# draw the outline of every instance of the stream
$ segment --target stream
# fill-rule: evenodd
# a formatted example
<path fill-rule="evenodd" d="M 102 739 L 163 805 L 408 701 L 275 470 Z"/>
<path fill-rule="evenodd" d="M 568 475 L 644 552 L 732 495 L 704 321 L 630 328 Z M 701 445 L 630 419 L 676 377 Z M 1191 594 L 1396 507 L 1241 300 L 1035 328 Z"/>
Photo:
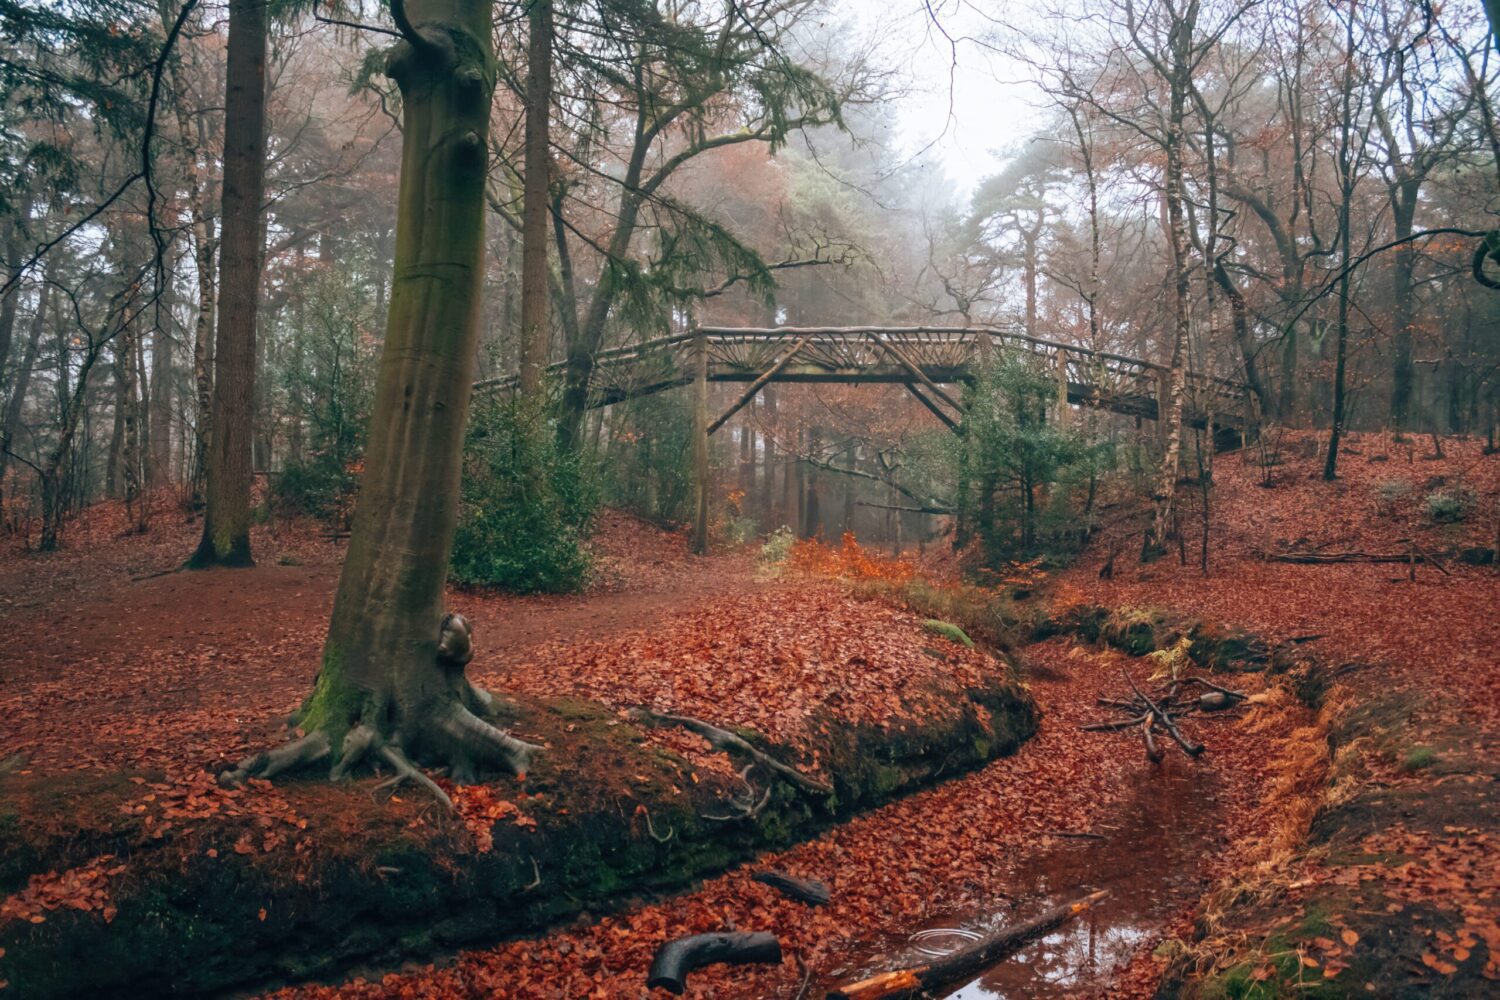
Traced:
<path fill-rule="evenodd" d="M 1074 996 L 1106 988 L 1113 971 L 1129 962 L 1137 949 L 1196 901 L 1208 884 L 1200 862 L 1218 850 L 1226 838 L 1217 821 L 1217 777 L 1211 766 L 1178 759 L 1173 755 L 1157 768 L 1143 760 L 1129 772 L 1129 789 L 1108 826 L 1094 830 L 1105 839 L 1055 837 L 1051 844 L 1019 853 L 1010 867 L 1009 896 L 1016 905 L 989 911 L 950 914 L 906 935 L 866 941 L 843 967 L 832 971 L 825 986 L 917 963 L 955 950 L 983 935 L 1100 888 L 1111 895 L 1087 913 L 1028 946 L 971 981 L 943 995 L 955 1000 L 1012 1000 Z"/>

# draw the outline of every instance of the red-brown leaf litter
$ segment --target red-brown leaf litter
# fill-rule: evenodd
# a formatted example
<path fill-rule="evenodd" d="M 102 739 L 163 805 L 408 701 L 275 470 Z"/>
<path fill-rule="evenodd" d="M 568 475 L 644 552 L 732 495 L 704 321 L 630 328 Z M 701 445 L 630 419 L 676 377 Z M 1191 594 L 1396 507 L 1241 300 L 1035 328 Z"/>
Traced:
<path fill-rule="evenodd" d="M 1339 678 L 1321 714 L 1299 704 L 1260 672 L 1226 681 L 1260 702 L 1222 718 L 1184 723 L 1208 749 L 1197 762 L 1175 752 L 1154 766 L 1131 734 L 1080 732 L 1102 716 L 1095 699 L 1124 694 L 1123 670 L 1141 685 L 1160 664 L 1059 636 L 1016 650 L 1013 665 L 995 650 L 970 649 L 923 627 L 923 616 L 850 584 L 850 576 L 908 583 L 910 563 L 865 558 L 858 546 L 806 548 L 783 575 L 768 574 L 750 551 L 694 559 L 679 535 L 609 511 L 595 542 L 600 581 L 584 596 L 517 598 L 454 591 L 449 602 L 477 624 L 474 677 L 499 693 L 597 700 L 621 713 L 638 706 L 751 729 L 803 756 L 797 766 L 819 774 L 810 727 L 849 724 L 897 730 L 953 712 L 964 689 L 1018 667 L 1042 713 L 1039 732 L 1015 754 L 847 821 L 812 840 L 730 870 L 677 897 L 637 900 L 540 935 L 401 970 L 369 971 L 340 985 L 292 985 L 276 997 L 649 997 L 644 973 L 660 943 L 685 934 L 731 929 L 775 931 L 786 956 L 780 966 L 714 967 L 692 974 L 690 997 L 812 997 L 842 978 L 887 967 L 922 931 L 995 925 L 1092 887 L 1113 892 L 1096 925 L 1050 940 L 986 979 L 992 996 L 1151 996 L 1163 972 L 1194 934 L 1227 963 L 1253 935 L 1222 939 L 1214 885 L 1274 885 L 1292 903 L 1322 886 L 1382 884 L 1389 905 L 1436 907 L 1453 913 L 1453 924 L 1424 926 L 1420 973 L 1436 983 L 1470 960 L 1494 979 L 1500 947 L 1496 830 L 1459 824 L 1438 832 L 1387 825 L 1361 835 L 1362 851 L 1402 863 L 1345 862 L 1298 851 L 1312 815 L 1375 786 L 1394 789 L 1468 780 L 1464 773 L 1401 766 L 1369 739 L 1330 764 L 1327 737 L 1342 711 L 1367 699 L 1410 693 L 1414 724 L 1439 755 L 1461 753 L 1475 773 L 1493 773 L 1500 711 L 1500 574 L 1461 562 L 1299 564 L 1264 560 L 1274 552 L 1447 552 L 1494 541 L 1494 511 L 1454 524 L 1430 524 L 1422 497 L 1446 483 L 1491 499 L 1500 487 L 1500 460 L 1467 441 L 1443 441 L 1444 458 L 1428 457 L 1426 442 L 1352 435 L 1339 481 L 1322 482 L 1317 458 L 1286 439 L 1269 488 L 1254 449 L 1218 459 L 1208 576 L 1190 551 L 1144 567 L 1118 554 L 1113 579 L 1100 579 L 1105 559 L 1139 541 L 1133 521 L 1114 522 L 1071 569 L 1037 584 L 1051 607 L 1154 608 L 1248 628 L 1273 640 L 1298 640 Z M 300 523 L 258 527 L 254 571 L 171 572 L 197 530 L 164 498 L 148 535 L 116 537 L 123 517 L 104 504 L 69 531 L 70 550 L 45 559 L 13 549 L 0 564 L 0 759 L 28 774 L 155 772 L 122 791 L 117 804 L 157 838 L 230 817 L 246 824 L 232 851 L 301 854 L 349 821 L 295 808 L 280 783 L 221 790 L 211 772 L 270 740 L 312 682 L 342 548 Z M 105 852 L 67 870 L 40 875 L 0 904 L 0 921 L 42 920 L 63 907 L 115 916 L 108 885 L 131 861 Z M 476 851 L 488 851 L 493 823 L 529 823 L 522 788 L 503 782 L 454 790 Z M 1369 942 L 1340 913 L 1298 953 L 1308 976 L 1336 980 Z M 812 910 L 748 878 L 765 867 L 825 882 L 833 902 Z M 686 731 L 662 727 L 648 737 L 706 772 L 733 774 L 729 759 Z M 1256 982 L 1277 974 L 1274 956 L 1257 958 Z"/>

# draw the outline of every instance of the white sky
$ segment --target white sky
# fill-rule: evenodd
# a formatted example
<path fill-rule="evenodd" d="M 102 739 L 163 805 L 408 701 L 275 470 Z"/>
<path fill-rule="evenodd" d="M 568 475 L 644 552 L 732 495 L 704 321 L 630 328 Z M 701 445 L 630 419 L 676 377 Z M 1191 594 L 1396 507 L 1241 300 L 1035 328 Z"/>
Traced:
<path fill-rule="evenodd" d="M 995 25 L 964 0 L 931 0 L 941 26 L 957 43 L 956 58 L 948 39 L 938 29 L 921 0 L 856 0 L 838 5 L 867 29 L 884 27 L 889 61 L 915 81 L 914 91 L 900 103 L 897 117 L 899 150 L 909 156 L 931 144 L 931 154 L 965 194 L 971 192 L 981 179 L 996 172 L 1010 153 L 1042 125 L 1041 91 L 1028 81 L 1027 67 L 971 39 L 990 38 L 994 43 L 1008 40 L 994 37 Z M 998 0 L 980 1 L 987 12 L 998 13 L 1005 5 Z"/>

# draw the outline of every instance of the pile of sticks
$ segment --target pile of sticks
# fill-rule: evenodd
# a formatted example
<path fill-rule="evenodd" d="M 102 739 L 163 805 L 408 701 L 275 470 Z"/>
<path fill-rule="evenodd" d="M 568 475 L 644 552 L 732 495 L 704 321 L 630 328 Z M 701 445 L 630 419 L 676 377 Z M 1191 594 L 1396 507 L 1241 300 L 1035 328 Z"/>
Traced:
<path fill-rule="evenodd" d="M 1123 669 L 1122 674 L 1133 695 L 1128 699 L 1099 698 L 1097 704 L 1127 716 L 1123 719 L 1082 726 L 1081 730 L 1095 732 L 1140 731 L 1148 760 L 1159 763 L 1165 754 L 1156 738 L 1158 733 L 1166 734 L 1188 757 L 1195 758 L 1204 752 L 1204 746 L 1185 737 L 1177 726 L 1177 720 L 1192 714 L 1225 711 L 1245 701 L 1247 696 L 1196 677 L 1189 677 L 1173 680 L 1153 697 L 1146 695 Z"/>

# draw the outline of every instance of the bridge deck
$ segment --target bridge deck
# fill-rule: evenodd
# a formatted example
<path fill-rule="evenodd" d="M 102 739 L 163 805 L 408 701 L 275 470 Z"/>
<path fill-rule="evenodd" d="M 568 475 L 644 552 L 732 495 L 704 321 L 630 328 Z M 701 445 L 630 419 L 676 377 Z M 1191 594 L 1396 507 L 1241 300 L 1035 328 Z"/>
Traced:
<path fill-rule="evenodd" d="M 753 328 L 703 327 L 698 330 L 600 352 L 590 378 L 589 407 L 603 406 L 692 383 L 699 335 L 708 354 L 707 379 L 712 382 L 865 383 L 901 384 L 918 390 L 925 383 L 940 385 L 970 381 L 981 359 L 991 352 L 1021 350 L 1035 357 L 1056 375 L 1059 393 L 1071 403 L 1154 420 L 1167 368 L 1149 361 L 1028 336 L 1020 332 L 990 327 L 879 327 Z M 1241 382 L 1193 373 L 1189 376 L 1187 420 L 1200 427 L 1211 421 L 1221 427 L 1244 426 L 1249 389 Z M 475 383 L 475 389 L 497 391 L 513 390 L 517 378 L 509 376 Z M 565 364 L 549 365 L 549 372 L 561 377 Z"/>

